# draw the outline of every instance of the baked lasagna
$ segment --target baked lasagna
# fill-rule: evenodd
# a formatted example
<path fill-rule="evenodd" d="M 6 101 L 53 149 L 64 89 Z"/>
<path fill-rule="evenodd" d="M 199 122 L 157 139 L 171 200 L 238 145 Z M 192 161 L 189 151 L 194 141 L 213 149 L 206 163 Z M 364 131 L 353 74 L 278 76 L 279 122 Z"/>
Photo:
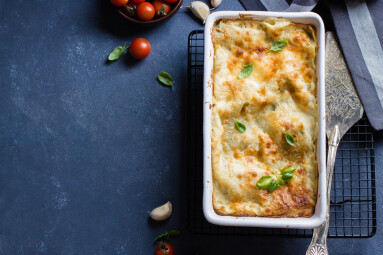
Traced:
<path fill-rule="evenodd" d="M 236 20 L 222 19 L 217 21 L 212 31 L 214 51 L 213 84 L 213 96 L 211 118 L 211 139 L 213 186 L 213 207 L 217 214 L 236 216 L 282 217 L 311 217 L 314 212 L 317 196 L 318 165 L 316 159 L 316 146 L 318 131 L 318 108 L 316 96 L 316 65 L 317 43 L 315 28 L 311 25 L 297 24 L 283 18 L 269 18 L 262 21 L 243 19 Z M 287 168 L 289 175 L 284 174 Z"/>

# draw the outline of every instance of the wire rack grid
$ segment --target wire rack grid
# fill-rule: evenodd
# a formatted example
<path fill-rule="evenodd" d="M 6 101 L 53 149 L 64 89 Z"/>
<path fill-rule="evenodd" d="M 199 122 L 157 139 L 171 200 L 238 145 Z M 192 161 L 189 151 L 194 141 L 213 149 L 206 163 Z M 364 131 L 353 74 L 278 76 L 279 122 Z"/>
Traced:
<path fill-rule="evenodd" d="M 331 197 L 329 237 L 372 237 L 376 231 L 376 207 L 374 153 L 374 139 L 372 129 L 367 119 L 364 117 L 351 128 L 342 139 L 338 149 L 334 172 Z M 203 83 L 203 30 L 195 30 L 190 33 L 188 43 L 188 71 L 187 122 L 188 132 L 187 139 L 188 157 L 187 161 L 188 175 L 188 228 L 194 234 L 217 235 L 242 235 L 297 237 L 311 237 L 312 230 L 229 227 L 218 226 L 208 223 L 205 219 L 202 212 L 202 182 L 203 164 L 202 127 Z"/>

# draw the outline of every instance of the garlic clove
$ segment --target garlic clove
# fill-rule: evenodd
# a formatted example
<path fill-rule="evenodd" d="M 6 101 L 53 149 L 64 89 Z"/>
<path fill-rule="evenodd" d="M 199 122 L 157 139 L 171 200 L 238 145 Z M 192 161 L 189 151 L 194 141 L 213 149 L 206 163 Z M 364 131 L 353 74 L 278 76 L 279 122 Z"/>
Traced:
<path fill-rule="evenodd" d="M 222 0 L 211 0 L 211 4 L 213 8 L 217 8 L 222 2 Z"/>
<path fill-rule="evenodd" d="M 203 2 L 199 1 L 193 1 L 192 3 L 191 1 L 189 8 L 195 16 L 202 20 L 203 22 L 204 24 L 206 20 L 206 19 L 210 13 L 210 9 L 209 9 L 208 5 Z"/>
<path fill-rule="evenodd" d="M 171 216 L 172 210 L 172 205 L 168 200 L 168 202 L 158 207 L 157 207 L 150 212 L 150 216 L 153 220 L 160 221 L 165 220 Z"/>

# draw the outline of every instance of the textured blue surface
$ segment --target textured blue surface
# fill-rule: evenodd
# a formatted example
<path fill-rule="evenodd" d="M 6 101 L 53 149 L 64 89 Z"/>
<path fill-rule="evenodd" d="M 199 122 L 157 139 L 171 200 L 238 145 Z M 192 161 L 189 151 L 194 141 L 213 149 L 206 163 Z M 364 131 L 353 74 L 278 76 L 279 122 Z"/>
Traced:
<path fill-rule="evenodd" d="M 141 28 L 125 23 L 113 10 L 107 0 L 89 1 L 36 1 L 0 0 L 0 254 L 153 254 L 153 240 L 156 235 L 168 229 L 179 228 L 185 232 L 174 243 L 179 254 L 236 254 L 304 254 L 310 239 L 238 237 L 205 237 L 191 236 L 186 229 L 186 176 L 183 167 L 185 150 L 183 146 L 187 76 L 187 38 L 190 31 L 204 27 L 184 8 L 178 14 L 160 26 Z M 378 219 L 378 233 L 371 239 L 331 239 L 329 243 L 331 254 L 382 254 L 382 192 L 383 138 L 379 135 L 376 140 L 376 156 Z M 126 55 L 116 63 L 106 64 L 106 58 L 114 47 L 130 41 L 137 37 L 145 37 L 151 42 L 152 50 L 148 58 L 142 61 L 134 61 Z M 174 203 L 174 215 L 167 221 L 156 225 L 148 219 L 147 211 L 168 200 Z M 171 72 L 176 82 L 174 89 L 170 90 L 156 82 L 156 75 L 162 71 Z M 240 4 L 234 0 L 224 0 L 219 10 L 242 10 Z"/>

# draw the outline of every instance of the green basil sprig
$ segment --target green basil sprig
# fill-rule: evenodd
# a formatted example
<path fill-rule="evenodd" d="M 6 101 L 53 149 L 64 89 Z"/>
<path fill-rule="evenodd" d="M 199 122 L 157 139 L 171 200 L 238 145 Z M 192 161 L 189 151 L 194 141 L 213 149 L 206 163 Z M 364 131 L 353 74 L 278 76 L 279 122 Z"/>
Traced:
<path fill-rule="evenodd" d="M 175 237 L 180 235 L 180 231 L 178 230 L 171 230 L 167 232 L 166 232 L 162 234 L 161 234 L 155 238 L 155 242 L 163 241 L 167 242 L 170 238 Z"/>
<path fill-rule="evenodd" d="M 277 180 L 273 180 L 271 176 L 266 175 L 261 177 L 256 184 L 256 187 L 259 189 L 265 189 L 270 191 L 274 191 L 279 185 L 279 181 Z"/>
<path fill-rule="evenodd" d="M 295 140 L 293 136 L 287 132 L 286 131 L 284 132 L 286 141 L 289 145 L 294 146 L 295 144 Z"/>
<path fill-rule="evenodd" d="M 284 168 L 281 172 L 282 178 L 281 176 L 282 180 L 286 181 L 290 180 L 293 176 L 293 172 L 297 169 L 294 167 L 288 167 Z"/>
<path fill-rule="evenodd" d="M 248 77 L 249 76 L 250 76 L 254 69 L 254 65 L 251 63 L 252 64 L 245 65 L 243 66 L 241 71 L 238 76 L 239 79 L 243 79 Z"/>
<path fill-rule="evenodd" d="M 258 181 L 256 184 L 256 187 L 259 189 L 267 189 L 270 184 L 272 181 L 272 176 L 265 175 L 267 176 L 262 176 Z"/>
<path fill-rule="evenodd" d="M 169 73 L 165 72 L 160 72 L 162 73 L 158 74 L 158 79 L 162 84 L 166 86 L 173 87 L 173 79 L 171 75 Z"/>
<path fill-rule="evenodd" d="M 127 44 L 126 42 L 123 46 L 119 46 L 117 47 L 109 54 L 108 59 L 109 61 L 113 61 L 118 60 L 125 51 L 127 49 L 126 44 Z"/>
<path fill-rule="evenodd" d="M 279 175 L 275 174 L 274 175 L 276 179 L 277 180 L 273 180 L 273 176 L 266 175 L 261 177 L 256 184 L 257 189 L 262 189 L 266 190 L 273 191 L 279 186 L 281 186 L 285 185 L 288 180 L 292 179 L 293 175 L 293 172 L 297 169 L 294 167 L 287 167 L 283 169 Z"/>
<path fill-rule="evenodd" d="M 277 181 L 275 180 L 274 180 L 269 184 L 267 189 L 270 191 L 274 191 L 279 185 Z"/>
<path fill-rule="evenodd" d="M 271 47 L 270 51 L 274 51 L 274 52 L 283 50 L 288 44 L 288 41 L 285 39 L 281 40 L 279 40 L 273 43 Z"/>
<path fill-rule="evenodd" d="M 246 126 L 242 123 L 238 121 L 236 121 L 235 124 L 236 129 L 241 132 L 245 132 L 246 130 Z"/>

